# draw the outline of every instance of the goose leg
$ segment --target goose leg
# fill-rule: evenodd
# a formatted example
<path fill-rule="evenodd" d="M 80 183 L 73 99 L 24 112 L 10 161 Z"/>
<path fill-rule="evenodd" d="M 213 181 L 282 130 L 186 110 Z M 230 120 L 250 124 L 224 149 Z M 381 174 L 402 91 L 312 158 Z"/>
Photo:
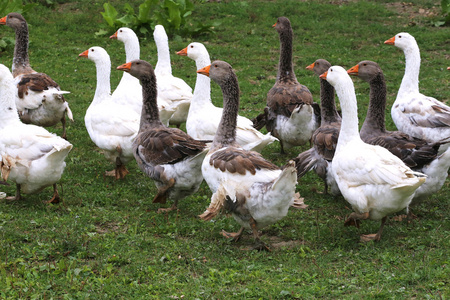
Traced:
<path fill-rule="evenodd" d="M 349 216 L 347 220 L 345 221 L 344 226 L 354 226 L 358 228 L 359 228 L 360 222 L 361 224 L 360 220 L 365 220 L 369 218 L 369 212 L 364 213 L 360 214 L 361 213 L 352 212 Z"/>
<path fill-rule="evenodd" d="M 66 133 L 66 122 L 65 113 L 61 119 L 62 126 L 63 130 L 63 133 L 61 137 L 66 140 L 67 140 Z"/>
<path fill-rule="evenodd" d="M 223 230 L 222 230 L 221 234 L 225 237 L 227 238 L 231 238 L 233 241 L 237 242 L 240 238 L 241 237 L 244 230 L 244 227 L 241 227 L 238 232 L 234 233 L 227 232 Z"/>
<path fill-rule="evenodd" d="M 169 212 L 175 210 L 177 210 L 177 203 L 178 201 L 176 200 L 173 205 L 169 208 L 159 208 L 157 211 L 157 213 Z"/>
<path fill-rule="evenodd" d="M 260 238 L 259 232 L 258 232 L 256 224 L 256 222 L 251 216 L 250 220 L 250 224 L 256 243 L 253 249 L 258 250 L 262 250 L 271 252 L 271 250 L 266 243 L 263 242 Z"/>
<path fill-rule="evenodd" d="M 18 201 L 22 199 L 20 191 L 20 187 L 21 188 L 20 184 L 16 184 L 16 192 L 14 197 L 6 197 L 7 200 Z"/>
<path fill-rule="evenodd" d="M 59 194 L 57 190 L 57 185 L 55 184 L 53 184 L 54 193 L 52 198 L 50 200 L 46 201 L 45 202 L 45 203 L 49 203 L 56 204 L 60 202 L 60 198 Z"/>
<path fill-rule="evenodd" d="M 386 215 L 385 217 L 383 217 L 381 221 L 381 225 L 377 233 L 376 234 L 362 235 L 361 236 L 361 241 L 366 242 L 373 240 L 374 241 L 378 241 L 381 239 L 381 235 L 383 231 L 384 226 L 387 219 Z"/>
<path fill-rule="evenodd" d="M 167 183 L 162 187 L 158 189 L 158 192 L 156 196 L 154 197 L 153 202 L 154 203 L 166 203 L 168 195 L 168 191 L 169 191 L 171 187 L 173 187 L 175 183 L 175 179 L 173 178 L 172 178 L 164 183 Z"/>

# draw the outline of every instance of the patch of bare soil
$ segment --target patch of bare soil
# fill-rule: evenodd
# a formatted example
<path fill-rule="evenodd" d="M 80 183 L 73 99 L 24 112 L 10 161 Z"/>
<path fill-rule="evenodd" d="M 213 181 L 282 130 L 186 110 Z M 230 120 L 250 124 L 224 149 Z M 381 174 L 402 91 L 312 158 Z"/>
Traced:
<path fill-rule="evenodd" d="M 413 3 L 409 2 L 394 2 L 392 3 L 386 3 L 386 7 L 400 15 L 407 16 L 412 21 L 418 18 L 428 18 L 438 16 L 440 15 L 440 6 L 435 6 L 431 8 L 425 8 L 418 6 Z"/>

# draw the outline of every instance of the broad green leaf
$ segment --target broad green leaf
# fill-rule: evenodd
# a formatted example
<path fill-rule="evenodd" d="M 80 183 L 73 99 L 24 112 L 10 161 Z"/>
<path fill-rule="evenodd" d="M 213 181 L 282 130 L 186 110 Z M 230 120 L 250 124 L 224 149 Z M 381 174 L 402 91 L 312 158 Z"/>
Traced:
<path fill-rule="evenodd" d="M 116 9 L 109 3 L 105 3 L 103 6 L 105 10 L 106 11 L 102 12 L 101 13 L 103 17 L 110 27 L 115 27 L 115 21 L 118 14 Z"/>
<path fill-rule="evenodd" d="M 144 23 L 150 23 L 151 19 L 150 16 L 150 12 L 154 6 L 158 3 L 158 0 L 147 0 L 139 6 L 139 10 L 138 17 L 139 22 Z"/>
<path fill-rule="evenodd" d="M 172 0 L 167 0 L 164 2 L 164 6 L 168 9 L 169 15 L 169 21 L 174 29 L 179 29 L 181 22 L 181 17 L 180 13 L 179 4 L 178 4 Z"/>

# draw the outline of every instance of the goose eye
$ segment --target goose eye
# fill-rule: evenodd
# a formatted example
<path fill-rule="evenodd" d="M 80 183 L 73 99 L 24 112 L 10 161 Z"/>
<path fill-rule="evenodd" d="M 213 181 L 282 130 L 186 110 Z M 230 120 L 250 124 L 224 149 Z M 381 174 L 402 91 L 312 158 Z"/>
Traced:
<path fill-rule="evenodd" d="M 219 65 L 215 64 L 214 67 L 217 68 L 218 66 Z"/>
<path fill-rule="evenodd" d="M 123 32 L 123 30 L 119 30 L 119 32 Z"/>
<path fill-rule="evenodd" d="M 91 52 L 94 52 L 96 50 L 92 49 L 91 48 Z"/>
<path fill-rule="evenodd" d="M 194 46 L 192 45 L 189 47 L 194 48 Z"/>
<path fill-rule="evenodd" d="M 400 36 L 399 34 L 398 38 L 402 38 L 401 34 Z"/>

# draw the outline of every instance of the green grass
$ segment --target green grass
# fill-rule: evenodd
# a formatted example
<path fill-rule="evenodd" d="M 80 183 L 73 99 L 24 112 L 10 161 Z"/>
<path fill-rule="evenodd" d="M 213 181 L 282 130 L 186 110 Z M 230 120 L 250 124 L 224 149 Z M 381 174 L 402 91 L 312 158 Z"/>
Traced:
<path fill-rule="evenodd" d="M 310 207 L 305 210 L 291 210 L 286 218 L 262 231 L 262 239 L 272 245 L 272 252 L 247 251 L 254 241 L 249 234 L 237 243 L 226 240 L 219 234 L 221 230 L 236 231 L 239 227 L 231 216 L 221 215 L 208 223 L 196 218 L 208 206 L 211 194 L 205 183 L 195 195 L 179 201 L 179 211 L 157 215 L 158 205 L 151 203 L 155 190 L 154 184 L 139 171 L 135 163 L 128 164 L 130 173 L 122 182 L 103 177 L 103 172 L 112 168 L 90 139 L 84 126 L 84 114 L 93 97 L 96 83 L 94 62 L 78 58 L 78 54 L 92 46 L 102 46 L 110 53 L 113 68 L 125 62 L 123 44 L 95 34 L 104 24 L 101 16 L 102 4 L 83 0 L 78 2 L 58 3 L 51 8 L 39 6 L 28 17 L 30 28 L 30 60 L 33 67 L 52 76 L 64 90 L 72 91 L 67 97 L 75 118 L 68 128 L 68 139 L 73 145 L 60 186 L 64 202 L 55 206 L 41 203 L 51 197 L 51 188 L 17 202 L 0 201 L 0 298 L 11 299 L 234 299 L 308 299 L 312 298 L 347 299 L 373 298 L 416 299 L 448 299 L 450 295 L 449 250 L 450 246 L 449 183 L 414 210 L 420 219 L 410 222 L 389 220 L 380 243 L 359 243 L 359 234 L 376 232 L 379 222 L 365 221 L 360 229 L 344 227 L 342 222 L 351 211 L 343 199 L 317 194 L 324 186 L 314 173 L 307 174 L 296 187 Z M 280 15 L 290 18 L 295 33 L 294 60 L 297 79 L 310 88 L 315 100 L 319 100 L 318 78 L 304 68 L 319 57 L 349 69 L 365 58 L 378 62 L 385 73 L 388 91 L 388 108 L 392 105 L 404 71 L 404 56 L 401 50 L 382 43 L 399 32 L 407 31 L 417 38 L 422 54 L 420 91 L 444 101 L 449 101 L 450 28 L 431 26 L 439 16 L 426 17 L 419 9 L 441 12 L 437 1 L 419 0 L 401 4 L 390 1 L 226 1 L 198 3 L 192 17 L 198 20 L 220 19 L 222 23 L 213 34 L 195 39 L 206 44 L 212 59 L 222 59 L 233 65 L 240 81 L 241 95 L 241 115 L 255 117 L 265 107 L 265 96 L 275 81 L 280 43 L 272 26 Z M 195 63 L 188 58 L 172 55 L 173 73 L 195 86 Z M 278 156 L 279 144 L 273 144 L 262 152 L 265 157 L 280 165 L 308 147 L 299 147 L 289 150 L 286 156 Z M 360 120 L 364 119 L 368 101 L 368 84 L 355 78 Z M 152 37 L 141 40 L 141 57 L 154 64 L 158 61 Z M 191 39 L 169 41 L 172 53 L 186 47 Z M 11 47 L 0 53 L 0 63 L 11 65 L 13 51 Z M 222 106 L 220 88 L 213 83 L 213 102 Z M 14 37 L 13 30 L 2 25 L 0 37 Z M 112 89 L 117 85 L 122 73 L 112 70 Z M 15 186 L 0 188 L 11 196 Z M 395 128 L 387 113 L 387 128 Z M 61 126 L 49 130 L 60 135 Z M 113 5 L 121 7 L 121 1 L 114 0 Z"/>

